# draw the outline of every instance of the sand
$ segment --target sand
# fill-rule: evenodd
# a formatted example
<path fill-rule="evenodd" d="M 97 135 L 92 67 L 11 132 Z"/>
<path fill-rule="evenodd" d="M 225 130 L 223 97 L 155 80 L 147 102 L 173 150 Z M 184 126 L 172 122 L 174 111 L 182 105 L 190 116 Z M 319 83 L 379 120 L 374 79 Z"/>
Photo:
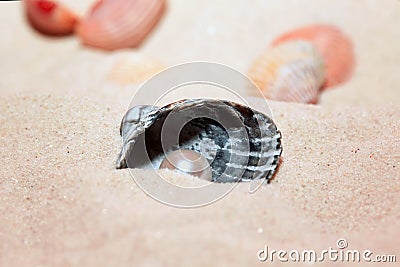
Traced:
<path fill-rule="evenodd" d="M 400 261 L 400 202 L 400 123 L 400 84 L 398 77 L 400 34 L 394 26 L 399 20 L 400 5 L 395 1 L 307 1 L 308 9 L 296 12 L 306 1 L 283 1 L 257 2 L 251 7 L 246 2 L 230 3 L 231 11 L 223 13 L 229 1 L 216 3 L 203 2 L 171 1 L 168 11 L 161 24 L 140 49 L 108 53 L 81 47 L 75 38 L 49 39 L 37 35 L 22 21 L 20 3 L 0 3 L 2 40 L 0 44 L 2 77 L 0 84 L 0 164 L 0 266 L 247 266 L 259 263 L 256 253 L 266 245 L 273 249 L 310 249 L 321 250 L 336 246 L 338 238 L 346 238 L 350 249 L 370 250 L 377 254 L 395 254 Z M 310 22 L 325 22 L 337 25 L 353 38 L 358 63 L 353 77 L 346 85 L 324 92 L 318 106 L 275 102 L 270 102 L 275 121 L 283 135 L 282 163 L 273 181 L 252 194 L 248 194 L 248 184 L 239 184 L 233 191 L 216 203 L 198 209 L 178 209 L 164 205 L 147 196 L 136 184 L 127 170 L 115 170 L 114 165 L 121 143 L 118 130 L 120 120 L 138 84 L 115 81 L 115 65 L 124 60 L 135 63 L 132 72 L 144 77 L 143 70 L 137 62 L 152 62 L 152 66 L 168 66 L 191 60 L 211 60 L 226 64 L 245 73 L 252 61 L 278 33 Z M 161 171 L 171 181 L 183 180 L 195 184 L 196 180 L 189 176 L 181 176 L 169 171 Z M 135 179 L 146 179 L 150 173 L 142 170 L 132 170 Z M 261 99 L 247 98 L 254 107 L 264 104 Z M 84 1 L 75 7 L 83 11 L 89 1 Z M 239 13 L 247 14 L 238 21 Z M 272 265 L 288 264 L 276 262 Z"/>

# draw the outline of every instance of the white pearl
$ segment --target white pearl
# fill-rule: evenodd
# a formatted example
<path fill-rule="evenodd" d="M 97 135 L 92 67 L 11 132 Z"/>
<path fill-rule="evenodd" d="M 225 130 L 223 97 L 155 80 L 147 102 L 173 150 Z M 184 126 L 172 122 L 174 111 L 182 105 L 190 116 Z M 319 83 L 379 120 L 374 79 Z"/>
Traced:
<path fill-rule="evenodd" d="M 199 178 L 204 180 L 211 181 L 212 177 L 212 174 L 210 166 L 206 158 L 205 158 L 199 153 L 195 151 L 191 150 L 177 150 L 171 152 L 167 154 L 165 159 L 161 162 L 160 169 L 164 168 L 178 171 L 184 173 L 199 177 Z"/>

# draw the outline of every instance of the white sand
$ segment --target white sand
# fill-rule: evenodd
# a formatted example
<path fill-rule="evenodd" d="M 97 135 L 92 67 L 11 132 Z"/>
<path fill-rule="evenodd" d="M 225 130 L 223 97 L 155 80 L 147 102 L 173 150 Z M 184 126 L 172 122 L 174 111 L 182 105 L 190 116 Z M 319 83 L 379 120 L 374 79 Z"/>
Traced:
<path fill-rule="evenodd" d="M 173 1 L 161 25 L 139 50 L 109 54 L 80 47 L 74 38 L 54 40 L 36 36 L 24 23 L 20 15 L 19 3 L 0 3 L 0 25 L 2 33 L 0 68 L 3 74 L 0 83 L 0 147 L 0 266 L 152 266 L 157 264 L 167 266 L 243 266 L 257 263 L 257 251 L 268 245 L 274 249 L 325 249 L 336 246 L 336 239 L 347 238 L 349 249 L 369 249 L 378 254 L 396 254 L 399 262 L 400 232 L 400 163 L 400 83 L 398 76 L 400 32 L 394 25 L 399 23 L 400 6 L 397 1 L 343 1 L 284 1 L 258 2 L 251 6 L 245 3 L 220 3 Z M 177 209 L 160 204 L 143 193 L 132 180 L 128 170 L 114 170 L 114 163 L 121 144 L 118 133 L 119 122 L 137 85 L 123 86 L 110 80 L 109 75 L 118 60 L 125 57 L 146 61 L 154 60 L 167 65 L 193 60 L 214 60 L 246 71 L 252 60 L 274 37 L 285 30 L 310 22 L 328 22 L 342 27 L 354 40 L 358 64 L 353 79 L 339 88 L 325 92 L 319 106 L 302 105 L 272 102 L 271 107 L 277 124 L 283 135 L 283 162 L 273 182 L 253 194 L 248 193 L 248 184 L 241 184 L 219 202 L 199 209 Z M 147 172 L 134 170 L 136 178 L 146 178 Z M 162 172 L 172 180 L 183 179 L 170 172 Z M 260 100 L 251 99 L 251 103 L 258 107 Z M 229 6 L 233 12 L 223 11 Z"/>

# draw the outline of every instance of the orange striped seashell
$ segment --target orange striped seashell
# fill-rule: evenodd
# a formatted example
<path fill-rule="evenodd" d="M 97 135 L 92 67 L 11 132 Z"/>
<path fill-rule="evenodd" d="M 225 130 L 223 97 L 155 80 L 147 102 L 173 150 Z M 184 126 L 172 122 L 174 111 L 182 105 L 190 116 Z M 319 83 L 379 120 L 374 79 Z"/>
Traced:
<path fill-rule="evenodd" d="M 71 11 L 65 7 L 53 1 L 47 0 L 24 0 L 25 11 L 29 22 L 32 26 L 35 29 L 39 32 L 48 35 L 67 35 L 73 33 L 75 27 L 78 21 L 78 16 Z"/>
<path fill-rule="evenodd" d="M 250 68 L 248 75 L 262 91 L 266 98 L 273 100 L 289 102 L 310 103 L 317 103 L 319 91 L 324 81 L 324 63 L 322 58 L 317 50 L 311 43 L 303 41 L 293 41 L 284 43 L 274 47 L 270 47 L 259 57 Z"/>
<path fill-rule="evenodd" d="M 95 4 L 88 16 L 82 20 L 76 29 L 77 35 L 80 37 L 83 44 L 94 47 L 107 50 L 113 50 L 133 47 L 137 47 L 141 43 L 154 27 L 162 16 L 166 5 L 164 0 L 101 0 Z"/>
<path fill-rule="evenodd" d="M 325 62 L 326 75 L 324 87 L 331 87 L 347 81 L 351 76 L 353 72 L 355 62 L 352 42 L 348 37 L 335 26 L 327 25 L 313 25 L 293 30 L 279 37 L 273 42 L 273 45 L 278 45 L 288 41 L 297 40 L 304 40 L 312 42 L 320 52 Z"/>

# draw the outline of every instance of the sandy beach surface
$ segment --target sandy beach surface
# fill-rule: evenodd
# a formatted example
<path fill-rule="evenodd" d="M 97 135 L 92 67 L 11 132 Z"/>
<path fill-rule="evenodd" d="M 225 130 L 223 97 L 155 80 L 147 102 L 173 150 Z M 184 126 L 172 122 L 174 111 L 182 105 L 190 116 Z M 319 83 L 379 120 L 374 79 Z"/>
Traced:
<path fill-rule="evenodd" d="M 337 248 L 338 239 L 345 238 L 351 250 L 371 250 L 374 255 L 397 255 L 397 263 L 386 264 L 394 267 L 400 260 L 400 79 L 400 28 L 400 3 L 396 1 L 255 1 L 251 5 L 243 1 L 169 1 L 167 11 L 160 24 L 139 49 L 128 49 L 111 53 L 82 47 L 74 37 L 56 39 L 39 36 L 25 23 L 20 2 L 0 2 L 1 59 L 0 100 L 0 266 L 216 266 L 289 265 L 280 261 L 260 262 L 256 254 L 267 245 L 270 249 L 301 250 Z M 357 63 L 352 79 L 343 85 L 324 91 L 318 106 L 269 101 L 275 121 L 283 136 L 283 154 L 279 171 L 272 182 L 249 195 L 247 182 L 239 184 L 225 197 L 213 204 L 198 209 L 178 209 L 160 203 L 149 197 L 137 186 L 128 170 L 115 170 L 115 160 L 120 148 L 119 123 L 135 91 L 146 77 L 168 66 L 195 60 L 214 61 L 228 65 L 245 73 L 258 54 L 279 34 L 295 27 L 317 22 L 337 25 L 353 39 Z M 196 179 L 165 170 L 159 172 L 172 181 L 184 180 L 190 184 L 197 184 Z M 64 1 L 82 14 L 91 1 Z M 148 172 L 143 170 L 131 170 L 135 179 L 146 179 Z M 262 107 L 263 100 L 245 96 L 254 107 Z M 346 265 L 350 263 L 326 261 L 318 265 Z M 296 263 L 301 267 L 309 263 Z M 372 266 L 382 263 L 368 263 Z"/>

